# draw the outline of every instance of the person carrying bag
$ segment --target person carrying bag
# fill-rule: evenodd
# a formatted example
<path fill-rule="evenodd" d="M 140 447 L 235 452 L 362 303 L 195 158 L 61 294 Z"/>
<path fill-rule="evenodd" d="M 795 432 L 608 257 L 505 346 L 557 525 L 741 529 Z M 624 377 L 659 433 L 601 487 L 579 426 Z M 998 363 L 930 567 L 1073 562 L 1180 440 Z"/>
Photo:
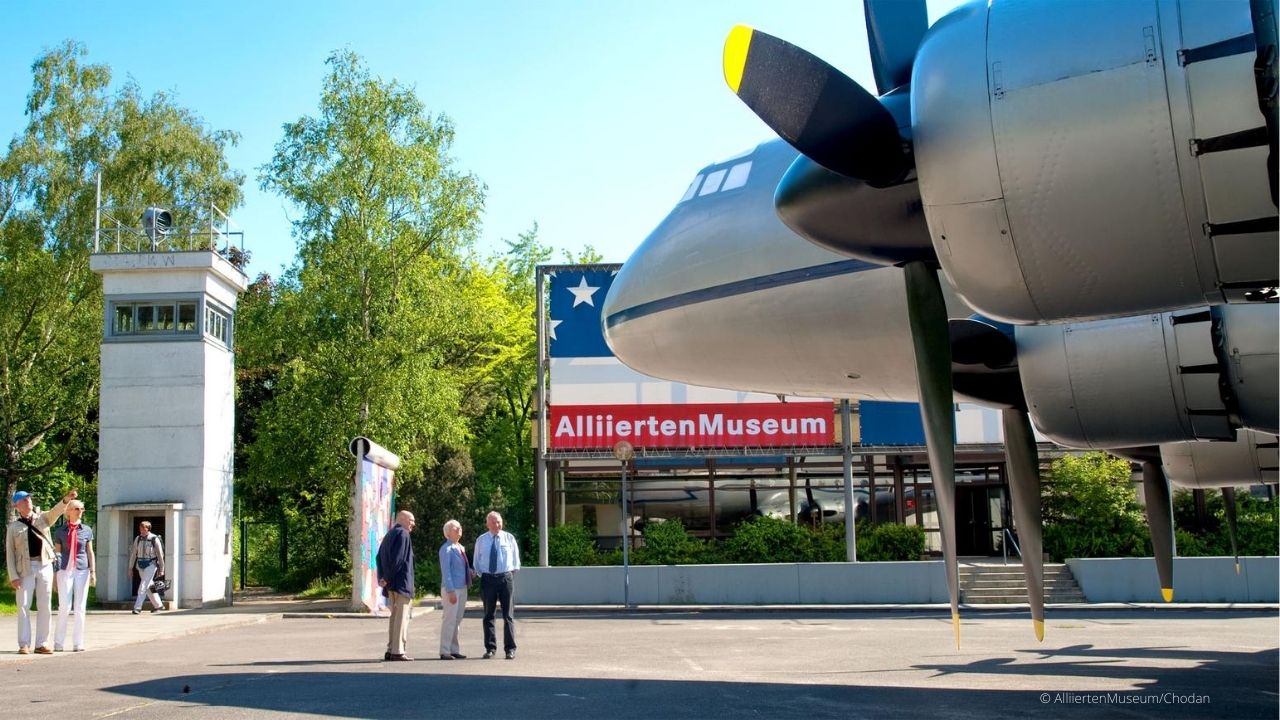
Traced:
<path fill-rule="evenodd" d="M 144 599 L 149 597 L 151 604 L 151 612 L 163 611 L 164 607 L 153 587 L 156 576 L 164 576 L 164 560 L 163 547 L 159 536 L 151 533 L 151 522 L 143 520 L 138 526 L 139 532 L 131 547 L 128 566 L 137 573 L 140 580 L 132 614 L 140 614 Z"/>

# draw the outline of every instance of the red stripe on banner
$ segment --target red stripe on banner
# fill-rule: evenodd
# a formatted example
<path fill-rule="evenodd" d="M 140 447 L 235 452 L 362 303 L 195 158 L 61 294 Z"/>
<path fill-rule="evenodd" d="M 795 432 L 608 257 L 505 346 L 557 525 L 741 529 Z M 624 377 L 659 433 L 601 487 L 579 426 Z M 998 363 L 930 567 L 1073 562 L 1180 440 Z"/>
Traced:
<path fill-rule="evenodd" d="M 550 407 L 548 435 L 550 449 L 590 449 L 609 448 L 624 439 L 637 448 L 744 447 L 821 446 L 834 444 L 834 409 L 830 402 L 795 403 L 596 405 L 562 405 Z"/>

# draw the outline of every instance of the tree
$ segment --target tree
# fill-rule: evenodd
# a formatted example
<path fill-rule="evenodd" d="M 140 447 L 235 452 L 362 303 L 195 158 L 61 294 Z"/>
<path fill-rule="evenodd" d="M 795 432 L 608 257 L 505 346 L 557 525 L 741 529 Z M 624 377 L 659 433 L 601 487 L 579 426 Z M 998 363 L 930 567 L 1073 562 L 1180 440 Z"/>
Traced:
<path fill-rule="evenodd" d="M 146 99 L 132 82 L 113 94 L 109 90 L 111 72 L 106 66 L 85 63 L 86 49 L 70 41 L 38 58 L 32 66 L 33 82 L 26 106 L 27 124 L 0 158 L 0 476 L 4 477 L 6 510 L 11 515 L 10 500 L 20 480 L 29 483 L 43 477 L 58 477 L 69 454 L 92 434 L 99 378 L 98 349 L 103 318 L 101 283 L 88 267 L 94 232 L 95 174 L 101 171 L 103 203 L 122 207 L 161 204 L 176 208 L 213 202 L 230 209 L 240 202 L 242 177 L 228 168 L 224 149 L 237 141 L 233 133 L 208 131 L 200 119 L 161 92 Z"/>
<path fill-rule="evenodd" d="M 1054 461 L 1051 467 L 1051 477 L 1043 490 L 1044 548 L 1058 562 L 1070 557 L 1124 557 L 1147 554 L 1148 531 L 1138 504 L 1129 463 L 1101 452 L 1092 452 L 1081 455 L 1066 455 Z"/>
<path fill-rule="evenodd" d="M 459 256 L 475 237 L 485 189 L 473 176 L 455 171 L 449 152 L 455 132 L 447 117 L 429 115 L 413 91 L 372 77 L 352 52 L 332 53 L 317 115 L 289 123 L 261 177 L 262 188 L 279 192 L 301 211 L 293 229 L 299 245 L 299 260 L 274 288 L 274 307 L 252 323 L 241 323 L 241 349 L 250 366 L 271 368 L 271 396 L 254 415 L 255 440 L 247 450 L 247 484 L 317 532 L 322 556 L 309 559 L 299 571 L 316 578 L 336 571 L 345 560 L 332 540 L 345 532 L 352 475 L 347 443 L 353 435 L 367 435 L 402 456 L 397 493 L 410 495 L 439 454 L 462 444 L 467 436 L 465 386 L 488 335 L 486 319 L 467 289 L 479 283 L 477 269 Z"/>

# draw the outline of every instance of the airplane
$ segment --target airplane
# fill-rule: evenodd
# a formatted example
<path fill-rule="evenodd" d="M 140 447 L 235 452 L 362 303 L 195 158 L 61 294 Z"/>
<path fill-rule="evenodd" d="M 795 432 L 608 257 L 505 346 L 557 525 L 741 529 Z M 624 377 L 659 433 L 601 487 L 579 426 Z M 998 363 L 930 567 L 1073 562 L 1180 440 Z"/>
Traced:
<path fill-rule="evenodd" d="M 724 78 L 735 94 L 799 152 L 775 186 L 776 213 L 798 235 L 856 261 L 899 268 L 914 358 L 916 378 L 930 461 L 936 479 L 953 622 L 959 646 L 958 583 L 954 552 L 953 391 L 984 394 L 1003 408 L 1014 514 L 1020 527 L 1037 529 L 1024 556 L 1036 637 L 1043 639 L 1039 557 L 1039 488 L 1029 414 L 1045 411 L 1014 389 L 1052 391 L 1023 377 L 1022 346 L 1035 339 L 991 319 L 1020 323 L 1121 318 L 1121 325 L 1089 326 L 1094 341 L 1124 338 L 1124 317 L 1144 313 L 1173 341 L 1146 359 L 1164 356 L 1182 388 L 1177 400 L 1218 400 L 1213 407 L 1192 406 L 1167 428 L 1146 428 L 1156 444 L 1137 447 L 1148 489 L 1169 488 L 1159 460 L 1160 445 L 1207 437 L 1238 442 L 1236 431 L 1255 423 L 1274 433 L 1275 419 L 1242 416 L 1239 391 L 1274 410 L 1275 390 L 1227 377 L 1235 365 L 1211 351 L 1231 325 L 1233 337 L 1261 337 L 1261 367 L 1276 367 L 1270 311 L 1229 314 L 1217 304 L 1276 301 L 1276 38 L 1274 2 L 1207 3 L 1202 0 L 1114 6 L 1077 0 L 1038 4 L 1009 0 L 961 6 L 929 29 L 924 1 L 866 0 L 864 7 L 878 98 L 813 54 L 741 25 L 729 33 L 724 52 Z M 712 297 L 741 311 L 751 292 L 828 272 L 827 280 L 862 267 L 830 261 L 824 269 L 802 267 L 776 253 L 753 256 L 758 268 L 767 256 L 779 265 L 719 288 L 661 278 L 668 294 L 643 294 L 614 304 L 604 319 L 619 341 L 614 354 L 643 371 L 663 375 L 639 355 L 651 350 L 620 339 L 664 320 L 691 321 Z M 702 370 L 668 369 L 666 376 L 721 386 L 759 387 L 772 380 L 707 362 Z M 1172 597 L 1172 531 L 1169 513 L 1148 505 L 1164 597 Z M 708 226 L 689 233 L 699 267 L 762 252 L 758 247 L 706 252 L 726 231 Z M 1098 371 L 1067 352 L 1057 377 L 1059 401 Z M 701 176 L 683 200 L 719 192 L 738 169 L 725 167 L 711 193 Z M 953 294 L 987 317 L 956 318 Z M 1177 337 L 1189 338 L 1185 354 L 1204 361 L 1178 365 Z M 865 390 L 886 378 L 849 371 Z M 679 208 L 657 230 L 680 233 Z M 647 240 L 628 265 L 647 252 L 675 256 Z M 854 300 L 820 293 L 801 304 Z M 720 336 L 735 334 L 713 318 Z M 626 298 L 627 282 L 610 294 Z"/>
<path fill-rule="evenodd" d="M 806 241 L 781 222 L 772 205 L 773 191 L 798 155 L 787 143 L 773 139 L 744 154 L 703 168 L 675 207 L 622 266 L 603 305 L 602 320 L 608 346 L 624 363 L 647 375 L 693 384 L 779 394 L 915 402 L 919 397 L 903 269 L 848 258 Z M 1274 466 L 1277 419 L 1277 304 L 1218 306 L 1060 325 L 1012 326 L 985 320 L 945 284 L 941 289 L 948 316 L 948 350 L 957 397 L 1002 408 L 1011 467 L 1030 466 L 1033 483 L 1010 477 L 1015 520 L 1020 528 L 1036 635 L 1043 637 L 1041 546 L 1034 440 L 1017 444 L 1019 424 L 1029 413 L 1045 436 L 1065 446 L 1109 449 L 1141 458 L 1154 525 L 1161 521 L 1160 483 L 1165 479 L 1187 487 L 1241 485 L 1263 477 L 1260 468 Z M 1214 408 L 1194 403 L 1216 399 L 1224 409 L 1223 393 L 1204 394 L 1207 387 L 1228 389 L 1232 409 L 1215 415 L 1194 413 Z M 1172 587 L 1171 561 L 1160 560 L 1162 587 Z M 1167 522 L 1168 553 L 1157 548 L 1157 558 L 1172 557 L 1172 519 Z M 1202 443 L 1198 437 L 1227 437 L 1233 442 Z M 868 234 L 881 213 L 869 213 Z M 1226 349 L 1221 362 L 1214 353 L 1216 344 Z"/>

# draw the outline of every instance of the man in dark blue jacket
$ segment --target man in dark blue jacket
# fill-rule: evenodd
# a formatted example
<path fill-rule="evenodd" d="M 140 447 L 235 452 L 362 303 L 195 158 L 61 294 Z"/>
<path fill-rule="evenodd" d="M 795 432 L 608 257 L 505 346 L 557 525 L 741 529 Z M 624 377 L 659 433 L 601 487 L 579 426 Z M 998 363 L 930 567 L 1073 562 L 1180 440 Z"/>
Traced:
<path fill-rule="evenodd" d="M 414 515 L 407 511 L 399 511 L 396 516 L 396 523 L 382 540 L 376 558 L 378 581 L 391 609 L 388 647 L 383 660 L 398 661 L 409 661 L 414 659 L 405 653 L 414 589 L 414 557 L 410 534 L 416 524 Z"/>

